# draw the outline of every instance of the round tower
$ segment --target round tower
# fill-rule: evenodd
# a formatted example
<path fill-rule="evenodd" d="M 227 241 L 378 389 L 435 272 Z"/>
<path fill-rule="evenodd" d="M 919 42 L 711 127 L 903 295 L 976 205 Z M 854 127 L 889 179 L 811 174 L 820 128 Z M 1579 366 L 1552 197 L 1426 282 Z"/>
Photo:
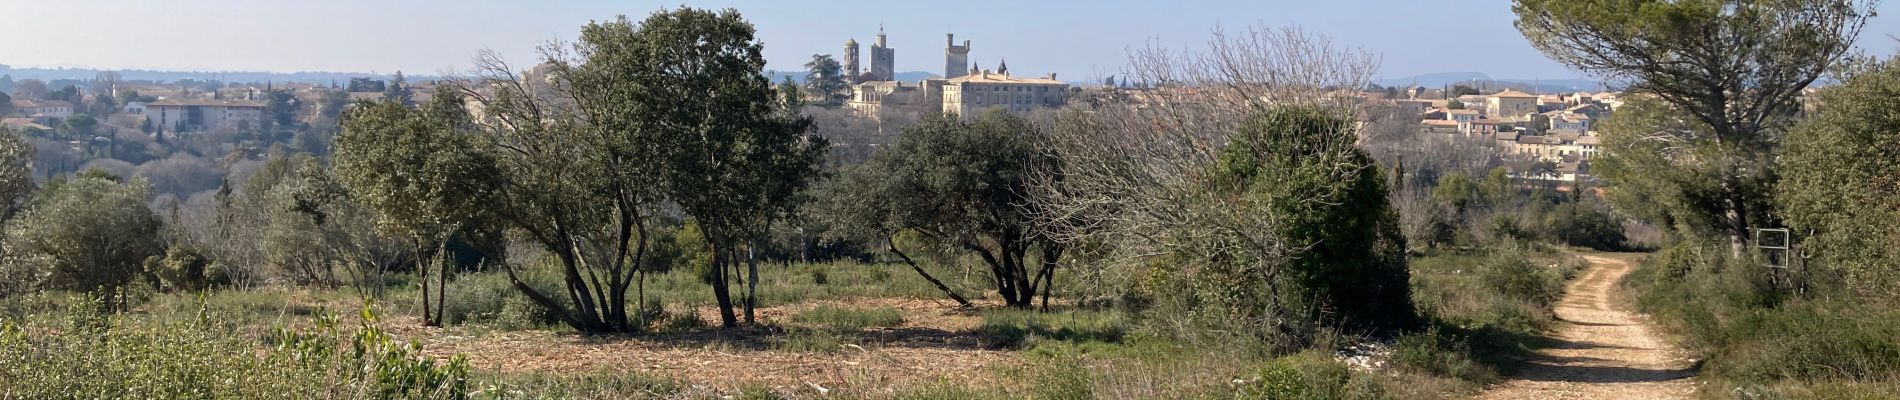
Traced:
<path fill-rule="evenodd" d="M 858 78 L 861 73 L 859 59 L 859 45 L 853 37 L 845 42 L 845 48 L 842 61 L 842 72 L 847 83 L 855 84 L 859 83 Z"/>

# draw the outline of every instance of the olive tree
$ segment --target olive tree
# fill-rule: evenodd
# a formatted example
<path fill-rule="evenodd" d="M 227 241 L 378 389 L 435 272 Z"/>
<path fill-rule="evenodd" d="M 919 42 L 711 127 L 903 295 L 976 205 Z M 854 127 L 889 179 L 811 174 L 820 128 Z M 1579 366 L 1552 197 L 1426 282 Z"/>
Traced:
<path fill-rule="evenodd" d="M 988 265 L 997 292 L 1008 306 L 1028 309 L 1041 290 L 1045 298 L 1057 264 L 1066 247 L 1038 229 L 1028 187 L 1035 175 L 1054 172 L 1055 159 L 1037 147 L 1043 133 L 1026 119 L 995 110 L 967 121 L 956 115 L 932 114 L 905 128 L 896 141 L 873 154 L 867 163 L 846 168 L 830 189 L 825 213 L 841 234 L 864 240 L 885 242 L 889 250 L 910 264 L 917 273 L 964 306 L 971 304 L 923 270 L 899 248 L 896 234 L 913 231 L 940 247 L 969 251 Z"/>
<path fill-rule="evenodd" d="M 630 131 L 651 141 L 643 143 L 657 161 L 664 196 L 698 224 L 713 251 L 711 283 L 725 327 L 737 324 L 727 282 L 741 259 L 749 259 L 753 244 L 767 233 L 770 224 L 792 210 L 794 197 L 816 175 L 827 146 L 822 139 L 809 135 L 811 123 L 784 104 L 764 72 L 763 46 L 755 37 L 755 28 L 734 10 L 712 11 L 684 8 L 656 13 L 637 24 L 626 20 L 584 27 L 581 51 L 587 62 L 575 71 L 576 83 L 597 88 L 579 104 L 606 129 Z M 758 275 L 756 263 L 748 263 L 747 288 L 743 301 L 746 322 L 753 321 Z"/>
<path fill-rule="evenodd" d="M 627 290 L 642 291 L 659 213 L 670 205 L 687 214 L 705 235 L 713 252 L 711 284 L 726 326 L 737 325 L 729 283 L 743 244 L 766 233 L 769 223 L 791 209 L 793 196 L 817 171 L 824 141 L 805 135 L 810 123 L 783 108 L 779 95 L 761 73 L 764 63 L 752 26 L 732 11 L 715 12 L 682 8 L 655 13 L 639 22 L 624 18 L 584 25 L 579 42 L 544 46 L 540 64 L 520 73 L 491 52 L 481 53 L 474 77 L 450 84 L 449 89 L 465 94 L 476 114 L 472 148 L 494 166 L 480 181 L 493 188 L 483 206 L 494 220 L 530 239 L 559 260 L 565 285 L 563 293 L 543 293 L 517 279 L 514 268 L 506 269 L 515 286 L 533 301 L 558 312 L 562 321 L 582 332 L 627 331 L 640 327 L 628 322 Z"/>
<path fill-rule="evenodd" d="M 36 152 L 32 147 L 19 133 L 0 126 L 0 223 L 11 218 L 17 210 L 16 205 L 31 193 L 34 187 L 31 169 Z"/>
<path fill-rule="evenodd" d="M 409 239 L 416 252 L 415 262 L 421 287 L 424 325 L 438 325 L 446 287 L 446 271 L 438 278 L 435 310 L 431 310 L 429 268 L 424 254 L 441 244 L 450 234 L 476 218 L 490 189 L 493 163 L 474 148 L 474 140 L 464 129 L 468 124 L 462 113 L 461 98 L 454 91 L 438 94 L 424 108 L 412 110 L 397 100 L 360 103 L 343 114 L 342 131 L 337 135 L 334 158 L 337 180 L 363 204 L 377 212 L 378 228 L 388 235 Z"/>
<path fill-rule="evenodd" d="M 141 272 L 144 259 L 161 253 L 163 249 L 159 238 L 160 220 L 145 204 L 151 188 L 142 180 L 121 183 L 116 177 L 97 172 L 86 172 L 67 178 L 57 178 L 38 194 L 32 205 L 7 225 L 5 242 L 7 262 L 4 268 L 17 270 L 5 275 L 25 275 L 40 289 L 84 291 L 99 294 L 111 294 Z"/>

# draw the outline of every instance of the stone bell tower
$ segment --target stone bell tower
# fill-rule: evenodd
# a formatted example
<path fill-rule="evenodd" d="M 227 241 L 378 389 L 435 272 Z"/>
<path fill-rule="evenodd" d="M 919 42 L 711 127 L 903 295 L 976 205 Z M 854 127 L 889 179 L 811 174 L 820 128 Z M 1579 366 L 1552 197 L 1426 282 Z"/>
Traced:
<path fill-rule="evenodd" d="M 842 73 L 846 82 L 851 84 L 862 83 L 857 80 L 861 74 L 859 58 L 859 44 L 853 38 L 848 40 L 845 44 L 842 62 Z"/>

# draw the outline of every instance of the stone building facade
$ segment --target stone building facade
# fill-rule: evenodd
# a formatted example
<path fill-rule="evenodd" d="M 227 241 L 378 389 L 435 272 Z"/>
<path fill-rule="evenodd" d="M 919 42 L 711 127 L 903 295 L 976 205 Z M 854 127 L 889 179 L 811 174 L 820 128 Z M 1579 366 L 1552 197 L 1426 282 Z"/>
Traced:
<path fill-rule="evenodd" d="M 1004 72 L 975 71 L 967 75 L 947 80 L 943 85 L 941 97 L 942 101 L 942 113 L 966 116 L 974 116 L 994 107 L 1013 113 L 1026 113 L 1038 108 L 1058 107 L 1066 103 L 1069 95 L 1069 85 L 1055 79 L 1055 74 L 1032 78 L 1014 77 Z"/>

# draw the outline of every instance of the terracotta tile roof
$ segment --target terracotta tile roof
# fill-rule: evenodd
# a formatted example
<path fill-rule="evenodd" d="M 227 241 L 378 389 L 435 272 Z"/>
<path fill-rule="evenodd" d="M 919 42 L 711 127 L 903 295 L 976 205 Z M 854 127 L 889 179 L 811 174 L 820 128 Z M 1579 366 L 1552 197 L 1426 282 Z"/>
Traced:
<path fill-rule="evenodd" d="M 19 108 L 63 107 L 72 107 L 71 103 L 60 100 L 36 100 L 16 99 L 11 101 L 12 106 Z"/>
<path fill-rule="evenodd" d="M 34 122 L 34 120 L 29 118 L 5 118 L 0 120 L 0 125 L 12 129 L 23 129 L 30 128 L 44 130 L 53 130 L 51 127 Z"/>
<path fill-rule="evenodd" d="M 1027 78 L 1020 78 L 1005 74 L 992 72 L 967 75 L 955 78 L 949 79 L 948 82 L 953 83 L 1006 83 L 1029 84 L 1067 84 L 1063 82 L 1043 77 Z"/>
<path fill-rule="evenodd" d="M 1507 89 L 1492 95 L 1494 97 L 1507 98 L 1538 98 L 1539 96 L 1526 93 L 1512 89 Z"/>

